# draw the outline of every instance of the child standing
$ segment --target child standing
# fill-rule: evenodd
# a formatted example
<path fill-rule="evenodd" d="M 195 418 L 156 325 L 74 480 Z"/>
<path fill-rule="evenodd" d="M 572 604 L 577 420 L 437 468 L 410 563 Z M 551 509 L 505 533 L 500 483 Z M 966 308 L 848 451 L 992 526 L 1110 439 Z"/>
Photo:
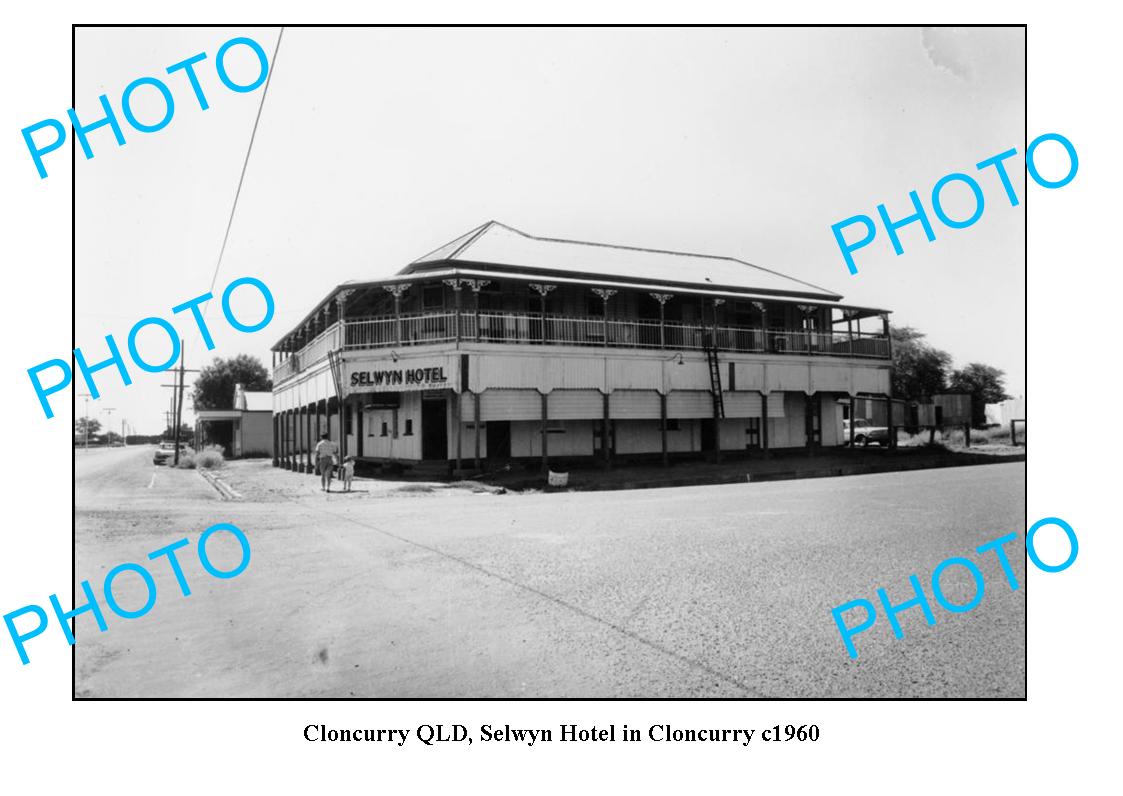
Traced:
<path fill-rule="evenodd" d="M 342 477 L 346 492 L 351 491 L 354 474 L 355 464 L 355 456 L 346 456 L 342 468 Z"/>

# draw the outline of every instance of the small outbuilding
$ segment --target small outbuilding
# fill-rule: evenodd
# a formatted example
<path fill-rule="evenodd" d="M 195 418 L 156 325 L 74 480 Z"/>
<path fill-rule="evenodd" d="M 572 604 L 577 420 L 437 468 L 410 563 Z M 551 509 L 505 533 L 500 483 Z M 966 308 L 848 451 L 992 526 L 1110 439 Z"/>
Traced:
<path fill-rule="evenodd" d="M 273 443 L 273 416 L 272 393 L 245 391 L 242 384 L 235 384 L 232 409 L 210 410 L 199 410 L 196 414 L 195 438 L 200 446 L 221 445 L 227 458 L 267 457 L 272 455 Z"/>

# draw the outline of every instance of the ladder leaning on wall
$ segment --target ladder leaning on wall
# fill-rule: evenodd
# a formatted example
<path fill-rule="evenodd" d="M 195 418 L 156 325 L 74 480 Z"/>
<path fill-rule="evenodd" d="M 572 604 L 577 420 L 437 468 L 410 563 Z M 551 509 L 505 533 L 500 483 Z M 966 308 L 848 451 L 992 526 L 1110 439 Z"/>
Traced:
<path fill-rule="evenodd" d="M 719 419 L 724 418 L 724 410 L 720 372 L 716 347 L 711 343 L 705 347 L 709 368 L 711 387 L 711 392 L 713 400 L 714 412 L 714 418 Z"/>

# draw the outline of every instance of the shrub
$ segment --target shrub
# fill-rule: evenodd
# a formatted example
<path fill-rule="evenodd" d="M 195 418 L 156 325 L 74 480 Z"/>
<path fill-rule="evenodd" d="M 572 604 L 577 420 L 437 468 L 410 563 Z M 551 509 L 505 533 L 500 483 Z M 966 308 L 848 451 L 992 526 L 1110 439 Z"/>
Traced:
<path fill-rule="evenodd" d="M 928 429 L 923 429 L 916 435 L 900 432 L 898 436 L 898 447 L 928 447 L 930 435 Z M 946 437 L 937 432 L 934 443 L 929 447 L 940 448 L 944 448 L 947 441 Z"/>
<path fill-rule="evenodd" d="M 992 426 L 984 429 L 972 428 L 971 433 L 971 446 L 992 444 L 1001 445 L 1011 445 L 1009 426 Z M 951 429 L 945 431 L 943 437 L 951 445 L 962 448 L 965 444 L 965 437 L 964 430 L 960 427 Z M 1025 427 L 1020 425 L 1017 431 L 1017 441 L 1019 445 L 1024 445 L 1026 441 Z M 938 433 L 937 438 L 941 437 Z"/>
<path fill-rule="evenodd" d="M 943 437 L 949 445 L 962 448 L 965 444 L 965 437 L 963 428 L 955 428 L 943 431 Z M 973 430 L 971 435 L 972 443 L 976 445 L 982 444 L 986 444 L 988 441 L 981 433 Z"/>
<path fill-rule="evenodd" d="M 177 467 L 181 469 L 195 469 L 196 463 L 193 455 L 189 453 L 181 456 Z"/>
<path fill-rule="evenodd" d="M 193 458 L 194 462 L 193 466 L 204 469 L 216 469 L 222 467 L 225 462 L 222 446 L 212 445 L 197 453 Z"/>

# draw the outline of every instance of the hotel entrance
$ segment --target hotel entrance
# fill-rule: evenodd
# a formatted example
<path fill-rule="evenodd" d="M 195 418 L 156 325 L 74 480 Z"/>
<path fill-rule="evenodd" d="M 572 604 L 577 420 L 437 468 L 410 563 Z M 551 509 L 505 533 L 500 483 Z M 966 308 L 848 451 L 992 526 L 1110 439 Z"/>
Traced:
<path fill-rule="evenodd" d="M 422 460 L 448 460 L 448 437 L 447 400 L 445 391 L 425 391 L 422 396 L 421 419 L 421 432 L 422 436 L 421 455 Z"/>
<path fill-rule="evenodd" d="M 492 462 L 502 461 L 511 458 L 511 422 L 506 420 L 491 420 L 486 423 L 486 447 L 488 459 Z"/>

